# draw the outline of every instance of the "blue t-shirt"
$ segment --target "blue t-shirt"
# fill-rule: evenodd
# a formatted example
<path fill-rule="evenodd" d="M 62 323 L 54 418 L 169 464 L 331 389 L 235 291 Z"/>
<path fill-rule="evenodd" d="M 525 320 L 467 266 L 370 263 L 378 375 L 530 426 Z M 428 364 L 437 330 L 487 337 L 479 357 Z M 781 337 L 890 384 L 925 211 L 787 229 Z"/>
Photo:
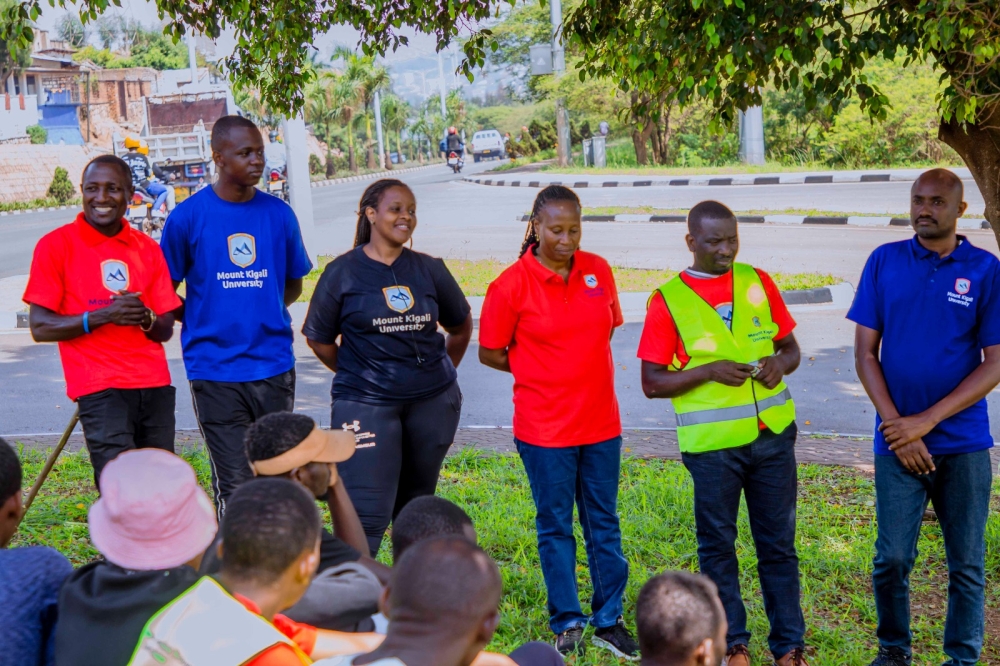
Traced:
<path fill-rule="evenodd" d="M 74 569 L 62 554 L 49 547 L 24 547 L 11 549 L 0 549 L 0 607 L 3 619 L 0 623 L 0 663 L 22 666 L 49 666 L 54 664 L 54 640 L 59 589 Z"/>
<path fill-rule="evenodd" d="M 975 247 L 965 237 L 959 236 L 960 243 L 953 253 L 944 258 L 922 246 L 916 238 L 880 246 L 869 257 L 847 319 L 882 333 L 880 361 L 891 398 L 901 415 L 910 416 L 924 411 L 948 395 L 982 363 L 982 348 L 1000 344 L 1000 263 L 991 253 Z M 938 424 L 923 440 L 932 455 L 967 453 L 993 447 L 985 398 Z M 879 429 L 882 420 L 876 413 L 875 454 L 892 455 Z"/>
<path fill-rule="evenodd" d="M 162 234 L 161 244 L 173 281 L 186 281 L 186 298 L 182 334 L 183 355 L 188 379 L 227 382 L 246 382 L 260 380 L 286 372 L 294 367 L 293 336 L 290 316 L 284 304 L 285 280 L 303 278 L 313 267 L 304 247 L 298 222 L 291 208 L 278 198 L 258 191 L 248 203 L 233 203 L 222 200 L 209 186 L 178 205 L 168 219 Z"/>

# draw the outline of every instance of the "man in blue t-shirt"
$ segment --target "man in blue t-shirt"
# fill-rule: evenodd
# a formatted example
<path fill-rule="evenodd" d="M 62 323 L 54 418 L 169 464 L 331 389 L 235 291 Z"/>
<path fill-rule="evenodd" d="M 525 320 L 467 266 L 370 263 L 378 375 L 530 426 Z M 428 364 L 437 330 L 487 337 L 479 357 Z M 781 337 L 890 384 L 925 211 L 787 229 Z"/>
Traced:
<path fill-rule="evenodd" d="M 51 666 L 55 663 L 54 638 L 58 612 L 57 604 L 60 587 L 73 570 L 72 566 L 62 554 L 49 547 L 38 546 L 7 549 L 8 544 L 16 531 L 22 514 L 21 490 L 22 482 L 22 469 L 17 454 L 5 440 L 0 437 L 0 606 L 4 618 L 0 625 L 0 664 Z"/>
<path fill-rule="evenodd" d="M 988 419 L 986 397 L 1000 381 L 1000 260 L 956 234 L 956 221 L 966 209 L 961 180 L 948 170 L 936 169 L 922 173 L 911 189 L 911 221 L 916 237 L 878 247 L 868 259 L 848 318 L 857 324 L 855 348 L 857 372 L 877 411 L 875 438 L 875 481 L 878 528 L 873 584 L 878 620 L 879 652 L 871 666 L 907 666 L 911 663 L 908 582 L 925 507 L 932 501 L 943 533 L 949 572 L 949 598 L 943 648 L 953 666 L 977 664 L 983 643 L 985 590 L 985 530 L 990 498 L 992 470 L 989 450 L 993 445 Z"/>
<path fill-rule="evenodd" d="M 293 336 L 288 308 L 302 293 L 302 279 L 313 267 L 305 249 L 297 219 L 286 202 L 256 189 L 264 168 L 264 144 L 259 129 L 251 121 L 234 115 L 219 119 L 212 129 L 212 147 L 218 182 L 179 204 L 163 230 L 161 245 L 175 286 L 186 283 L 186 300 L 181 309 L 183 355 L 199 424 L 210 452 L 213 490 L 221 519 L 227 498 L 239 484 L 253 477 L 244 445 L 244 433 L 253 422 L 270 412 L 293 411 L 295 383 Z"/>

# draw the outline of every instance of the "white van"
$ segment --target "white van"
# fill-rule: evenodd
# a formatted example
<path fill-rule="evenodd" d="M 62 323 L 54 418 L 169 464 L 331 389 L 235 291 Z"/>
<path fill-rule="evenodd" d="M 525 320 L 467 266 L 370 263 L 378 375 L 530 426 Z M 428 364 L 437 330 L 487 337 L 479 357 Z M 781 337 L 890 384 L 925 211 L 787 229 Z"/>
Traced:
<path fill-rule="evenodd" d="M 489 158 L 505 159 L 506 153 L 503 136 L 496 130 L 483 130 L 475 133 L 469 146 L 469 150 L 473 155 L 475 163 L 482 159 Z"/>

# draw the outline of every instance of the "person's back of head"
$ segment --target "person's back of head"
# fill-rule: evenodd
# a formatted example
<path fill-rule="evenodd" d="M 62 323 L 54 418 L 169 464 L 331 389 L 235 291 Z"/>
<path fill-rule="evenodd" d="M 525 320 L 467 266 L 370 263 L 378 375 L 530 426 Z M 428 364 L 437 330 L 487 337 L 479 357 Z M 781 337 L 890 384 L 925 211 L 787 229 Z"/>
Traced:
<path fill-rule="evenodd" d="M 6 548 L 17 528 L 22 511 L 21 493 L 22 485 L 22 468 L 19 458 L 13 449 L 4 439 L 0 438 L 0 548 Z"/>
<path fill-rule="evenodd" d="M 455 664 L 461 666 L 469 664 L 491 639 L 499 621 L 498 609 L 502 591 L 502 582 L 496 563 L 480 548 L 463 537 L 451 536 L 422 540 L 411 546 L 395 564 L 392 577 L 385 594 L 385 612 L 389 619 L 386 643 L 390 644 L 408 637 L 429 638 L 437 637 L 439 644 L 459 648 Z"/>
<path fill-rule="evenodd" d="M 417 497 L 408 503 L 400 512 L 394 521 L 391 536 L 393 561 L 397 562 L 406 550 L 418 542 L 426 539 L 447 536 L 463 537 L 475 544 L 477 539 L 472 520 L 461 508 L 449 500 L 433 495 Z"/>
<path fill-rule="evenodd" d="M 304 592 L 317 568 L 320 532 L 320 516 L 314 501 L 299 484 L 285 478 L 258 478 L 241 485 L 229 499 L 221 528 L 222 542 L 220 578 L 229 587 L 247 584 L 252 587 L 280 586 L 284 594 L 284 609 L 293 605 Z"/>
<path fill-rule="evenodd" d="M 643 664 L 655 664 L 659 666 L 677 665 L 718 666 L 724 657 L 726 649 L 727 620 L 714 584 L 706 577 L 685 572 L 667 572 L 649 580 L 640 591 L 636 604 L 636 623 Z"/>

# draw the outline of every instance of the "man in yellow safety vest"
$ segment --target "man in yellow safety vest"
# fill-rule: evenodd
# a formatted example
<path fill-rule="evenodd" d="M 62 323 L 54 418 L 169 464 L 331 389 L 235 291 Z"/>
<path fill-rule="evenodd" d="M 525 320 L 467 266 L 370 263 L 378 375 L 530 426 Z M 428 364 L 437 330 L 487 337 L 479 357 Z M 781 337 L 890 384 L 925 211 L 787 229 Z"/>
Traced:
<path fill-rule="evenodd" d="M 778 666 L 804 666 L 804 620 L 800 603 L 799 567 L 795 544 L 797 478 L 794 448 L 796 438 L 795 411 L 790 391 L 781 379 L 799 366 L 800 351 L 792 331 L 796 326 L 775 284 L 765 272 L 735 261 L 739 246 L 736 216 L 723 204 L 707 200 L 690 209 L 686 242 L 695 259 L 692 266 L 659 288 L 650 299 L 637 357 L 642 359 L 642 387 L 648 398 L 671 398 L 676 413 L 678 439 L 683 461 L 692 477 L 700 570 L 717 584 L 728 622 L 726 665 L 749 666 L 747 618 L 740 592 L 738 562 L 735 547 L 740 496 L 745 494 L 758 560 L 758 568 L 766 613 L 770 622 L 769 647 Z"/>

